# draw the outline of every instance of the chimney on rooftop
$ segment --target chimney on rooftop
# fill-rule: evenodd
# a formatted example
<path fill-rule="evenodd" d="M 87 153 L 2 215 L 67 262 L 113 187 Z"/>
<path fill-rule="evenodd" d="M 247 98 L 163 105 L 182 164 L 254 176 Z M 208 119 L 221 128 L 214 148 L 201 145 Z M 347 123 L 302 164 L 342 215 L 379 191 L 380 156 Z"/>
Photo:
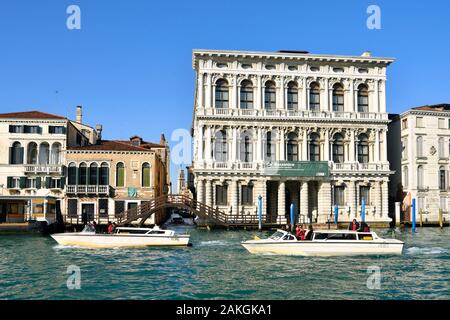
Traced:
<path fill-rule="evenodd" d="M 102 140 L 102 126 L 101 124 L 97 124 L 96 127 L 98 140 Z"/>
<path fill-rule="evenodd" d="M 81 124 L 82 122 L 82 106 L 77 106 L 76 109 L 76 122 Z"/>

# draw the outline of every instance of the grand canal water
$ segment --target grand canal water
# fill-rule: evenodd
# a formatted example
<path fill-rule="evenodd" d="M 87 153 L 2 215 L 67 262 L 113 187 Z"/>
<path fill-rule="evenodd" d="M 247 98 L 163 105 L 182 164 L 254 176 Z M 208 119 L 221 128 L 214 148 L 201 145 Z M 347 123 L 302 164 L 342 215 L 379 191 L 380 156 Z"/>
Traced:
<path fill-rule="evenodd" d="M 450 299 L 450 229 L 424 228 L 412 235 L 411 230 L 392 232 L 388 230 L 377 230 L 381 236 L 393 236 L 406 242 L 404 255 L 396 257 L 350 257 L 314 258 L 250 255 L 239 245 L 240 241 L 251 238 L 258 232 L 246 231 L 206 231 L 208 230 L 186 229 L 192 236 L 193 247 L 167 249 L 85 249 L 58 246 L 50 237 L 36 236 L 0 236 L 0 299 L 304 299 Z M 67 269 L 71 264 L 81 268 L 81 290 L 71 290 L 67 289 Z M 381 268 L 380 289 L 369 289 L 367 283 L 369 267 Z M 177 231 L 184 231 L 183 227 L 177 227 Z"/>

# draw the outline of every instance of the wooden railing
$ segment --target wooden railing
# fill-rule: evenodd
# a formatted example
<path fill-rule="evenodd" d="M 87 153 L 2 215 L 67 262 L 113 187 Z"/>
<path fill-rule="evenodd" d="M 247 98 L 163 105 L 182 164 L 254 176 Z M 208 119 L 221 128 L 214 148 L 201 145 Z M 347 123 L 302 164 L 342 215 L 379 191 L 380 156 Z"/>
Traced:
<path fill-rule="evenodd" d="M 141 225 L 156 212 L 157 212 L 163 209 L 174 208 L 184 209 L 190 211 L 192 214 L 209 221 L 213 224 L 222 226 L 257 225 L 259 221 L 257 215 L 228 215 L 217 208 L 214 208 L 189 197 L 184 195 L 167 195 L 151 199 L 140 205 L 116 215 L 118 225 L 125 225 L 140 219 L 139 224 Z M 270 216 L 263 215 L 262 218 L 263 223 L 268 224 L 276 224 L 280 225 L 286 222 L 285 221 L 284 217 Z"/>

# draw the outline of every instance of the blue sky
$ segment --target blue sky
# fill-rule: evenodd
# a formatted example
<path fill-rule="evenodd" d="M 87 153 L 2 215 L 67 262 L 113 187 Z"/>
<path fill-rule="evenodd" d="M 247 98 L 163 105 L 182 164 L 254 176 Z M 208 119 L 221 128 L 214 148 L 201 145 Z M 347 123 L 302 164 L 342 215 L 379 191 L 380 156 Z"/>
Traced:
<path fill-rule="evenodd" d="M 450 37 L 450 2 L 444 0 L 410 1 L 391 0 L 385 1 L 344 0 L 340 1 L 269 1 L 261 0 L 201 1 L 85 0 L 81 1 L 49 0 L 34 1 L 16 0 L 1 0 L 0 8 L 0 112 L 6 112 L 37 109 L 74 118 L 76 105 L 83 105 L 85 122 L 92 125 L 103 123 L 105 139 L 125 139 L 135 134 L 156 142 L 163 131 L 169 139 L 173 129 L 190 127 L 192 114 L 195 77 L 191 61 L 193 48 L 269 51 L 284 49 L 309 51 L 313 53 L 358 55 L 367 50 L 376 56 L 394 57 L 398 60 L 388 69 L 388 112 L 401 112 L 413 106 L 446 102 L 450 102 Z M 66 26 L 66 9 L 71 3 L 81 7 L 81 30 L 68 30 Z M 367 7 L 376 3 L 381 9 L 382 30 L 370 30 L 366 27 Z M 172 177 L 179 166 L 174 165 Z"/>

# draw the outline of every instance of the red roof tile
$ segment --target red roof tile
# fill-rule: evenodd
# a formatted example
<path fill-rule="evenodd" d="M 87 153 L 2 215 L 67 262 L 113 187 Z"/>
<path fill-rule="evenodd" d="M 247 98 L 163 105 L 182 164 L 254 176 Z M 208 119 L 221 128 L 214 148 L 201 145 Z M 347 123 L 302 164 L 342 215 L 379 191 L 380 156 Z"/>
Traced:
<path fill-rule="evenodd" d="M 443 111 L 450 111 L 450 104 L 438 104 L 434 105 L 429 105 L 417 107 L 412 108 L 413 110 L 430 111 L 442 112 Z"/>
<path fill-rule="evenodd" d="M 90 151 L 88 150 L 97 151 L 152 151 L 147 148 L 131 145 L 133 144 L 125 142 L 118 140 L 99 140 L 96 144 L 84 146 L 70 147 L 66 148 L 69 150 L 83 150 Z"/>
<path fill-rule="evenodd" d="M 23 119 L 57 119 L 61 120 L 67 118 L 60 116 L 56 115 L 34 110 L 35 111 L 18 112 L 6 113 L 0 114 L 0 118 Z"/>

